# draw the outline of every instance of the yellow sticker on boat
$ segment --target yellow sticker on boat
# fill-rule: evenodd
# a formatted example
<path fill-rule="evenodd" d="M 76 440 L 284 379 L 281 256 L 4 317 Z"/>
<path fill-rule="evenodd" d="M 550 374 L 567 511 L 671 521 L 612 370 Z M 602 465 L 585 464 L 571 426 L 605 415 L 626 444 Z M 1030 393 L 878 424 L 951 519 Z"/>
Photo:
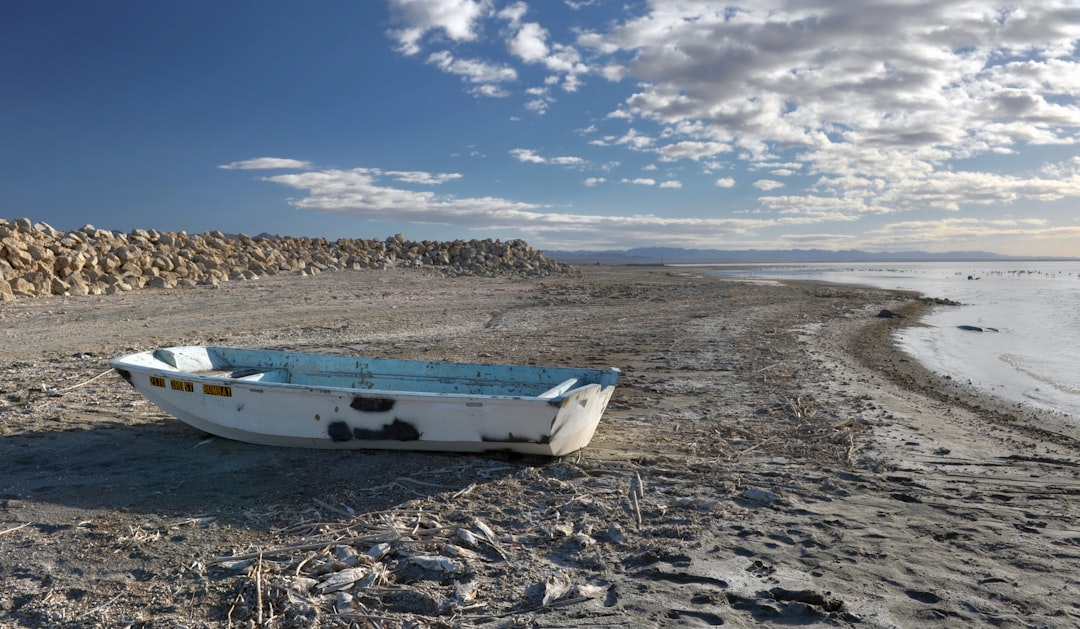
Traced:
<path fill-rule="evenodd" d="M 225 397 L 231 397 L 231 387 L 219 385 L 203 384 L 203 393 L 209 395 L 215 395 Z"/>
<path fill-rule="evenodd" d="M 193 383 L 185 381 L 171 380 L 170 383 L 171 388 L 174 390 L 186 392 L 194 392 L 194 387 Z"/>
<path fill-rule="evenodd" d="M 164 388 L 165 386 L 165 378 L 157 376 L 150 376 L 149 379 L 150 383 L 152 386 Z"/>

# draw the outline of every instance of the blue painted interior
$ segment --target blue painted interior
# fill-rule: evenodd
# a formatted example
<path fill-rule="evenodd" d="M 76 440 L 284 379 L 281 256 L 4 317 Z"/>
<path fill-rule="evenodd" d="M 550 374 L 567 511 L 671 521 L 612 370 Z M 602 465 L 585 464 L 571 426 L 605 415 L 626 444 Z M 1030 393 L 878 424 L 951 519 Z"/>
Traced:
<path fill-rule="evenodd" d="M 620 371 L 613 368 L 603 370 L 557 367 L 382 359 L 221 347 L 206 347 L 204 355 L 182 356 L 187 364 L 196 365 L 216 371 L 259 370 L 248 374 L 241 379 L 325 387 L 456 394 L 514 396 L 538 396 L 557 388 L 559 396 L 568 389 L 567 381 L 575 381 L 574 387 L 595 383 L 606 386 L 615 384 Z"/>

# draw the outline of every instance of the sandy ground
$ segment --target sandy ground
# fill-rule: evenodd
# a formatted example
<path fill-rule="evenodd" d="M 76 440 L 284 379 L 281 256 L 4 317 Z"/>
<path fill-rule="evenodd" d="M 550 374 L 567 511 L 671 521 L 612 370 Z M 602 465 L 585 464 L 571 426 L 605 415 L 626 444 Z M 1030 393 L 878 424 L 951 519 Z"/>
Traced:
<path fill-rule="evenodd" d="M 445 278 L 414 270 L 350 272 L 229 283 L 217 289 L 151 290 L 111 297 L 47 298 L 0 305 L 0 627 L 277 627 L 518 626 L 541 627 L 759 625 L 894 627 L 1071 627 L 1080 625 L 1080 432 L 1049 417 L 989 402 L 927 372 L 891 348 L 888 335 L 927 306 L 906 295 L 856 287 L 727 281 L 691 269 L 588 267 L 579 278 Z M 590 447 L 564 459 L 278 449 L 211 438 L 159 412 L 109 370 L 107 360 L 125 352 L 181 343 L 208 343 L 377 356 L 622 368 L 624 377 Z M 908 314 L 906 320 L 876 318 L 882 307 Z"/>

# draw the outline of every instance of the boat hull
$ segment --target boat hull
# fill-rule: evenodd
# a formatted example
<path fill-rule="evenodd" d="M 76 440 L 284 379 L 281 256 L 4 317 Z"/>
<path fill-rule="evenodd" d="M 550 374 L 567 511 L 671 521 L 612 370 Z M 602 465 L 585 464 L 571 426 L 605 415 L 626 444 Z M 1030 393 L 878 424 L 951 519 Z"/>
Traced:
<path fill-rule="evenodd" d="M 511 451 L 526 454 L 562 456 L 587 446 L 611 397 L 619 373 L 617 369 L 598 370 L 375 359 L 226 348 L 209 348 L 190 346 L 134 354 L 111 361 L 114 368 L 145 397 L 166 412 L 200 430 L 218 436 L 261 445 L 334 449 L 390 449 L 464 452 Z"/>

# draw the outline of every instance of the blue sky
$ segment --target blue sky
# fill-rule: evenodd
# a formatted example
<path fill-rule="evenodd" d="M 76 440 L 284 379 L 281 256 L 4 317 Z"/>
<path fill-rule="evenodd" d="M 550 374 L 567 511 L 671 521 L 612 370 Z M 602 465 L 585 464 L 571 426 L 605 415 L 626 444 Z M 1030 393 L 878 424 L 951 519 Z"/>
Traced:
<path fill-rule="evenodd" d="M 708 0 L 534 0 L 530 2 L 489 0 L 151 1 L 33 1 L 0 5 L 0 218 L 28 217 L 67 231 L 89 223 L 101 228 L 272 233 L 303 236 L 383 238 L 399 232 L 412 239 L 523 238 L 542 249 L 621 249 L 642 246 L 736 249 L 986 250 L 1009 254 L 1080 255 L 1080 3 L 1030 0 L 1020 3 L 936 0 L 765 0 L 729 5 Z"/>

